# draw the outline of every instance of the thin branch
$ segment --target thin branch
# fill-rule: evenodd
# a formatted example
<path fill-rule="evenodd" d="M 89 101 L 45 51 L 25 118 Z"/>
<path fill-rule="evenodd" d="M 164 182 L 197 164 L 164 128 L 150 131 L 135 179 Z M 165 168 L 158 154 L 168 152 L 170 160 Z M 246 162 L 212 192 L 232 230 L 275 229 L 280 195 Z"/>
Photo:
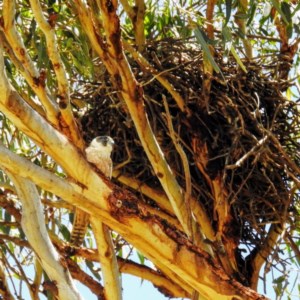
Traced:
<path fill-rule="evenodd" d="M 284 238 L 287 244 L 289 244 L 291 248 L 294 252 L 298 260 L 300 260 L 300 252 L 299 247 L 294 241 L 292 237 L 288 234 L 289 235 L 285 235 Z"/>
<path fill-rule="evenodd" d="M 99 218 L 91 218 L 92 226 L 97 245 L 99 260 L 101 264 L 101 268 L 103 276 L 104 288 L 104 292 L 107 299 L 114 300 L 121 300 L 122 296 L 120 278 L 119 270 L 116 257 L 114 250 L 114 246 L 109 228 L 100 221 Z"/>
<path fill-rule="evenodd" d="M 120 2 L 122 5 L 124 9 L 128 16 L 131 20 L 132 22 L 133 18 L 137 15 L 136 14 L 133 8 L 129 3 L 128 0 L 120 0 Z M 99 2 L 99 0 L 96 1 Z M 100 5 L 99 6 L 100 8 Z"/>
<path fill-rule="evenodd" d="M 264 136 L 262 139 L 258 141 L 256 145 L 253 147 L 245 154 L 235 163 L 230 165 L 226 165 L 225 169 L 235 169 L 241 167 L 244 162 L 252 155 L 255 154 L 255 153 L 259 148 L 265 144 L 269 137 L 269 135 Z"/>
<path fill-rule="evenodd" d="M 238 8 L 236 13 L 234 17 L 235 22 L 238 26 L 241 32 L 244 36 L 244 38 L 242 40 L 245 50 L 246 55 L 248 59 L 252 59 L 253 55 L 252 45 L 251 44 L 250 40 L 246 38 L 247 33 L 246 20 L 244 17 L 245 14 L 246 16 L 249 12 L 248 11 L 248 0 L 240 0 L 238 4 Z"/>
<path fill-rule="evenodd" d="M 9 287 L 7 283 L 6 277 L 3 264 L 0 259 L 0 283 L 1 281 L 0 289 L 0 293 L 3 297 L 3 299 L 8 300 L 14 300 L 14 298 L 11 293 Z"/>
<path fill-rule="evenodd" d="M 191 202 L 190 204 L 192 192 L 191 177 L 189 165 L 189 162 L 186 155 L 175 134 L 173 126 L 169 109 L 167 101 L 165 95 L 162 95 L 162 97 L 166 113 L 166 115 L 167 125 L 169 130 L 169 134 L 178 153 L 181 159 L 184 171 L 185 183 L 185 202 L 186 208 L 189 214 L 188 223 L 189 229 L 191 233 L 192 231 L 192 238 L 194 242 L 195 238 L 192 227 L 192 222 L 193 222 L 191 210 Z"/>
<path fill-rule="evenodd" d="M 102 37 L 98 32 L 96 28 L 94 27 L 93 16 L 91 12 L 82 1 L 83 0 L 74 0 L 75 7 L 78 14 L 78 17 L 82 26 L 90 41 L 92 46 L 101 59 L 105 65 L 110 74 L 114 72 L 113 64 L 110 60 L 108 55 L 105 49 L 105 44 Z"/>
<path fill-rule="evenodd" d="M 189 298 L 192 291 L 187 285 L 184 290 L 184 288 L 176 284 L 169 278 L 165 277 L 162 273 L 154 270 L 144 265 L 141 265 L 129 260 L 118 258 L 118 262 L 120 270 L 120 272 L 138 277 L 149 281 L 155 286 L 164 291 L 167 291 L 168 295 L 172 298 L 174 297 L 179 298 Z M 189 291 L 187 293 L 186 289 Z M 187 284 L 182 283 L 185 285 Z"/>
<path fill-rule="evenodd" d="M 71 109 L 70 100 L 69 84 L 67 78 L 64 65 L 59 54 L 59 50 L 57 46 L 57 43 L 54 29 L 45 18 L 43 14 L 42 9 L 38 0 L 30 0 L 30 2 L 35 19 L 43 32 L 46 38 L 48 54 L 53 66 L 57 79 L 58 87 L 58 91 L 59 107 L 65 122 L 68 127 L 68 131 L 71 135 L 71 139 L 79 148 L 83 149 L 84 144 L 79 132 Z"/>
<path fill-rule="evenodd" d="M 42 280 L 43 276 L 43 269 L 41 264 L 38 258 L 36 257 L 35 256 L 34 262 L 34 266 L 35 272 L 33 281 L 32 286 L 33 292 L 33 296 L 35 300 L 39 300 L 39 288 L 41 285 Z"/>
<path fill-rule="evenodd" d="M 11 61 L 29 84 L 30 85 L 34 87 L 35 85 L 33 78 L 32 78 L 24 68 L 24 67 L 15 55 L 3 32 L 3 31 L 0 30 L 0 44 L 2 44 L 5 51 L 9 57 Z M 40 104 L 35 103 L 31 98 L 22 91 L 20 91 L 20 92 L 25 101 L 36 111 L 42 116 L 46 117 L 45 112 Z"/>
<path fill-rule="evenodd" d="M 155 79 L 160 82 L 163 87 L 170 93 L 177 104 L 181 111 L 185 112 L 189 115 L 191 113 L 186 105 L 185 101 L 184 100 L 181 95 L 177 92 L 173 85 L 163 76 L 165 71 L 160 73 L 142 56 L 142 54 L 135 50 L 127 41 L 123 40 L 123 43 L 124 47 L 132 56 L 141 67 L 149 72 L 153 75 L 153 79 Z"/>
<path fill-rule="evenodd" d="M 288 167 L 289 167 L 295 172 L 294 176 L 296 175 L 300 175 L 300 167 L 291 159 L 290 155 L 288 155 L 279 141 L 275 135 L 270 132 L 269 133 L 272 140 L 278 148 L 279 150 L 286 162 Z M 299 182 L 300 181 L 295 182 L 298 184 Z"/>
<path fill-rule="evenodd" d="M 16 207 L 15 202 L 14 202 L 6 197 L 6 196 L 1 195 L 0 198 L 0 206 L 4 208 L 11 216 L 13 216 L 16 221 L 20 223 L 21 221 L 21 213 L 20 209 Z"/>
<path fill-rule="evenodd" d="M 28 289 L 31 299 L 34 299 L 34 295 L 33 288 L 29 281 L 28 277 L 27 277 L 25 272 L 21 264 L 13 251 L 11 251 L 10 247 L 9 247 L 5 244 L 6 251 L 8 252 L 10 257 L 15 263 L 14 270 L 19 270 L 18 272 L 14 272 L 16 273 L 22 278 L 26 285 Z M 11 263 L 10 268 L 12 265 Z M 8 264 L 8 261 L 7 262 Z"/>
<path fill-rule="evenodd" d="M 49 92 L 46 91 L 44 84 L 40 79 L 40 75 L 41 75 L 34 65 L 29 55 L 23 42 L 21 37 L 16 29 L 15 24 L 15 0 L 3 0 L 3 19 L 4 23 L 3 28 L 7 40 L 12 48 L 17 59 L 22 63 L 23 68 L 20 70 L 24 76 L 30 86 L 38 96 L 44 107 L 48 118 L 51 123 L 56 125 L 58 124 L 57 113 L 58 113 L 56 105 L 53 99 L 49 96 Z"/>
<path fill-rule="evenodd" d="M 211 62 L 207 53 L 203 50 L 203 66 L 204 74 L 202 87 L 202 91 L 201 95 L 203 98 L 206 110 L 209 111 L 209 104 L 211 87 L 211 83 L 214 70 L 213 66 Z M 208 0 L 207 2 L 206 17 L 206 31 L 208 36 L 212 41 L 214 38 L 214 30 L 213 19 L 214 9 L 217 1 L 215 0 Z M 212 57 L 214 57 L 215 53 L 215 51 L 212 45 L 207 45 L 209 49 L 209 51 Z"/>
<path fill-rule="evenodd" d="M 59 298 L 66 300 L 82 299 L 80 295 L 76 289 L 71 277 L 67 271 L 63 266 L 62 262 L 55 248 L 54 248 L 48 235 L 46 227 L 44 222 L 43 211 L 37 190 L 35 186 L 30 180 L 8 173 L 9 177 L 13 182 L 17 190 L 18 195 L 22 203 L 22 228 L 26 235 L 30 244 L 34 250 L 49 278 L 56 283 Z"/>
<path fill-rule="evenodd" d="M 171 205 L 169 201 L 164 192 L 157 189 L 152 188 L 143 182 L 142 182 L 135 178 L 129 177 L 122 175 L 121 171 L 115 170 L 113 172 L 113 177 L 117 179 L 118 181 L 135 190 L 140 192 L 151 199 L 155 201 L 159 207 L 168 212 L 169 214 L 173 214 L 172 206 Z"/>
<path fill-rule="evenodd" d="M 2 260 L 4 267 L 5 268 L 8 275 L 8 277 L 10 281 L 10 283 L 14 292 L 14 295 L 18 295 L 16 288 L 16 284 L 13 279 L 13 275 L 10 273 L 12 272 L 18 276 L 20 277 L 20 275 L 17 270 L 16 270 L 10 265 L 6 256 L 2 256 L 1 262 Z M 5 246 L 6 248 L 6 245 Z"/>
<path fill-rule="evenodd" d="M 24 247 L 31 248 L 31 247 L 28 242 L 17 237 L 13 237 L 5 234 L 0 234 L 0 240 L 6 240 L 11 242 L 21 247 Z"/>
<path fill-rule="evenodd" d="M 4 23 L 3 25 L 3 29 L 8 40 L 13 49 L 15 54 L 19 61 L 21 61 L 24 68 L 28 71 L 30 76 L 34 78 L 39 78 L 39 73 L 29 55 L 27 51 L 25 51 L 26 48 L 23 42 L 21 37 L 16 29 L 15 24 L 15 17 L 16 13 L 15 8 L 15 0 L 3 0 L 3 19 Z"/>
<path fill-rule="evenodd" d="M 142 52 L 145 46 L 145 35 L 144 22 L 145 12 L 146 8 L 144 0 L 135 0 L 136 10 L 137 11 L 136 16 L 136 21 L 134 22 L 134 26 L 136 39 L 136 43 L 138 47 L 138 51 L 141 52 Z"/>
<path fill-rule="evenodd" d="M 128 0 L 120 0 L 121 3 L 124 9 L 131 21 L 132 22 L 135 36 L 135 41 L 139 52 L 142 52 L 145 46 L 144 22 L 145 10 L 145 5 L 144 0 L 135 0 L 135 5 L 134 9 L 129 3 Z"/>
<path fill-rule="evenodd" d="M 80 268 L 72 259 L 68 258 L 66 259 L 69 270 L 73 278 L 79 281 L 84 285 L 90 289 L 98 298 L 99 299 L 106 299 L 104 295 L 104 290 L 102 285 L 91 277 L 91 276 L 87 274 L 82 270 Z"/>
<path fill-rule="evenodd" d="M 209 0 L 207 1 L 206 18 L 206 29 L 208 37 L 212 40 L 214 39 L 214 27 L 213 23 L 214 9 L 217 2 L 217 0 Z"/>
<path fill-rule="evenodd" d="M 283 230 L 281 226 L 281 225 L 276 224 L 272 224 L 268 232 L 267 238 L 263 244 L 259 249 L 252 261 L 251 264 L 253 272 L 251 277 L 250 284 L 251 288 L 255 290 L 257 289 L 258 279 L 259 279 L 259 275 L 261 268 L 266 261 L 267 258 L 273 250 L 279 237 Z"/>

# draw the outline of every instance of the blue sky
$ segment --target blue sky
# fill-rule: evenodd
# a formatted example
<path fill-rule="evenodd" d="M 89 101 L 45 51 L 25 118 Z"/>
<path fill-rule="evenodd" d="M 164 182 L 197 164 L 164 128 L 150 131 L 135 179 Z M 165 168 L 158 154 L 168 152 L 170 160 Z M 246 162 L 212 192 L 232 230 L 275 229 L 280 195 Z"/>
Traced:
<path fill-rule="evenodd" d="M 155 288 L 153 286 L 150 282 L 146 281 L 142 281 L 138 278 L 133 276 L 124 274 L 122 276 L 123 296 L 123 300 L 164 300 L 169 299 L 164 296 Z M 275 300 L 276 298 L 272 284 L 272 280 L 269 280 L 267 287 L 267 292 L 266 296 L 272 300 Z M 81 290 L 84 298 L 88 300 L 96 300 L 96 297 L 94 295 L 91 299 L 91 293 Z M 300 295 L 296 295 L 297 288 L 294 292 L 290 297 L 291 300 L 300 300 Z M 263 286 L 261 281 L 259 287 L 259 292 L 263 294 Z M 288 299 L 286 295 L 283 299 L 284 300 Z"/>
<path fill-rule="evenodd" d="M 141 279 L 134 276 L 123 274 L 122 276 L 123 300 L 164 300 L 169 299 L 164 296 L 149 282 L 145 280 L 142 281 Z M 277 278 L 282 275 L 282 274 L 273 270 L 267 274 L 266 293 L 267 297 L 272 300 L 276 300 L 276 296 L 274 291 L 272 282 L 273 278 Z M 91 293 L 89 289 L 83 286 L 77 281 L 76 282 L 77 287 L 82 296 L 86 300 L 97 300 L 97 297 Z M 291 274 L 289 282 L 290 282 L 289 289 L 290 290 L 298 278 L 298 282 L 295 283 L 300 285 L 300 270 L 297 270 L 295 265 Z M 296 285 L 293 292 L 290 296 L 290 300 L 299 300 L 300 296 L 298 292 L 297 286 Z M 25 300 L 31 299 L 27 290 L 26 286 L 23 286 L 24 293 L 23 296 Z M 28 266 L 26 271 L 30 278 L 34 276 L 32 267 Z M 259 283 L 258 292 L 262 293 L 264 288 L 261 279 Z M 129 258 L 138 261 L 137 255 L 133 251 L 133 255 Z M 152 266 L 151 261 L 145 260 L 145 264 L 148 266 Z M 18 291 L 18 285 L 19 281 L 14 278 L 13 280 L 16 285 Z M 90 274 L 89 270 L 83 266 L 83 270 Z M 40 300 L 47 299 L 40 294 Z M 263 272 L 264 268 L 262 268 L 260 276 L 263 277 Z M 288 299 L 287 295 L 280 300 L 286 300 Z M 11 291 L 13 291 L 10 280 L 9 282 L 10 287 Z"/>

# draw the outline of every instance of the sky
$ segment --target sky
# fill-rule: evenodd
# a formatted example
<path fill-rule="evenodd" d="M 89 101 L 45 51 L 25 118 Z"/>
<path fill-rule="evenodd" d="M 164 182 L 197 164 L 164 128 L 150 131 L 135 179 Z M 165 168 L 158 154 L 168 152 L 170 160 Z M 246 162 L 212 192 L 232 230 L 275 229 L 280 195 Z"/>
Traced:
<path fill-rule="evenodd" d="M 150 282 L 146 281 L 141 281 L 140 279 L 133 276 L 124 274 L 122 277 L 122 286 L 124 287 L 123 292 L 123 300 L 164 300 L 169 299 L 164 296 L 155 288 L 153 286 Z M 269 280 L 267 287 L 267 292 L 266 296 L 272 300 L 276 300 L 276 296 L 272 284 L 272 280 Z M 96 300 L 96 297 L 90 298 L 90 292 L 86 293 L 82 290 L 81 291 L 86 300 Z M 300 300 L 300 295 L 296 295 L 297 288 L 295 288 L 294 294 L 290 296 L 290 300 Z M 263 294 L 263 286 L 261 281 L 259 285 L 259 292 Z M 281 300 L 288 300 L 287 295 Z M 267 276 L 271 279 L 271 273 Z M 291 284 L 293 283 L 291 280 Z"/>
<path fill-rule="evenodd" d="M 163 300 L 170 299 L 163 295 L 148 281 L 144 280 L 142 281 L 141 279 L 131 275 L 123 274 L 122 276 L 123 300 Z M 282 274 L 273 270 L 273 273 L 270 271 L 267 275 L 266 296 L 272 300 L 276 300 L 276 295 L 274 291 L 272 282 L 273 278 L 277 278 L 282 275 Z M 290 283 L 288 287 L 290 291 L 296 280 L 298 274 L 298 284 L 300 284 L 300 270 L 294 269 L 291 274 L 290 279 Z M 292 295 L 290 295 L 290 300 L 300 300 L 300 295 L 298 294 L 297 287 L 295 287 Z M 83 297 L 88 300 L 96 300 L 96 296 L 92 299 L 90 296 L 90 292 L 87 293 L 80 288 L 79 288 L 82 293 Z M 264 295 L 264 288 L 263 281 L 260 279 L 258 287 L 258 292 Z M 138 257 L 134 254 L 129 258 L 138 262 Z M 264 267 L 262 267 L 260 275 L 262 279 L 263 277 Z M 145 260 L 145 265 L 151 266 L 151 262 Z M 288 300 L 287 295 L 280 300 Z"/>
<path fill-rule="evenodd" d="M 148 281 L 144 280 L 142 281 L 141 279 L 131 275 L 123 274 L 122 277 L 123 296 L 123 300 L 164 300 L 169 299 L 163 295 Z M 273 270 L 267 274 L 266 296 L 272 300 L 277 300 L 276 295 L 274 291 L 272 282 L 274 278 L 279 278 L 282 274 Z M 97 298 L 89 289 L 82 285 L 77 281 L 75 281 L 77 287 L 84 300 L 97 300 Z M 296 265 L 294 265 L 294 269 L 292 271 L 289 282 L 289 290 L 291 290 L 294 284 L 300 284 L 300 270 L 296 269 Z M 286 294 L 281 300 L 300 300 L 300 296 L 296 285 L 289 299 Z M 34 276 L 32 265 L 27 268 L 26 272 L 32 279 Z M 133 251 L 129 259 L 139 262 L 139 259 L 135 251 Z M 258 288 L 258 293 L 264 294 L 264 287 L 261 279 Z M 28 300 L 31 299 L 27 290 L 26 293 L 23 294 L 24 300 Z M 144 264 L 148 266 L 153 266 L 151 262 L 146 259 Z M 91 274 L 89 270 L 85 267 L 81 266 L 86 273 Z M 263 277 L 264 267 L 261 270 L 260 276 Z M 47 299 L 40 294 L 40 299 L 42 300 Z M 10 286 L 10 290 L 13 291 L 10 281 L 8 281 Z M 13 278 L 15 284 L 20 281 Z M 23 286 L 23 290 L 25 291 L 27 287 Z"/>

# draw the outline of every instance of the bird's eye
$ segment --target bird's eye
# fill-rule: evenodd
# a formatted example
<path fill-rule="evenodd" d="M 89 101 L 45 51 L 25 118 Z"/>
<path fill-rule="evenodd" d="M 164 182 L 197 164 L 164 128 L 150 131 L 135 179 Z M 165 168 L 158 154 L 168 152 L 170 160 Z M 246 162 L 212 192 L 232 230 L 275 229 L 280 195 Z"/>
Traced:
<path fill-rule="evenodd" d="M 96 137 L 96 142 L 99 143 L 100 143 L 104 146 L 106 146 L 108 142 L 108 138 L 105 136 L 98 136 L 100 137 Z"/>
<path fill-rule="evenodd" d="M 112 147 L 114 144 L 114 142 L 112 138 L 108 136 L 99 136 L 97 137 L 96 137 L 94 141 L 97 143 L 104 145 L 102 146 L 107 146 L 109 143 Z"/>

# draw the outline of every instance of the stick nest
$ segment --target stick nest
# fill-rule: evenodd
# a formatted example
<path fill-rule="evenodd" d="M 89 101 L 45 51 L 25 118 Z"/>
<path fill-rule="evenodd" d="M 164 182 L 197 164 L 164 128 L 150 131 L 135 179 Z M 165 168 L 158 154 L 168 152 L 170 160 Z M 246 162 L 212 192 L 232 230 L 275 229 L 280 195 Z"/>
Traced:
<path fill-rule="evenodd" d="M 163 99 L 168 103 L 174 131 L 188 158 L 192 182 L 192 195 L 203 203 L 215 227 L 216 223 L 213 206 L 213 199 L 208 181 L 218 177 L 222 179 L 223 188 L 227 193 L 236 230 L 232 232 L 240 243 L 255 246 L 263 244 L 270 223 L 282 224 L 288 220 L 292 223 L 296 215 L 295 205 L 299 200 L 299 194 L 293 190 L 294 181 L 299 181 L 300 156 L 299 151 L 299 101 L 289 101 L 281 94 L 288 88 L 289 82 L 276 79 L 277 69 L 280 65 L 280 60 L 261 58 L 251 62 L 244 62 L 248 73 L 243 72 L 232 56 L 225 62 L 222 51 L 216 51 L 215 58 L 223 74 L 216 74 L 211 79 L 210 95 L 204 95 L 203 84 L 205 77 L 203 70 L 203 58 L 198 45 L 192 42 L 167 39 L 157 42 L 148 44 L 143 54 L 150 64 L 168 80 L 184 99 L 190 114 L 181 111 L 167 90 L 144 67 L 140 65 L 128 54 L 129 63 L 139 83 L 143 86 L 145 107 L 154 134 L 169 164 L 181 186 L 185 189 L 185 180 L 181 159 L 170 136 L 170 129 L 167 124 L 167 117 Z M 98 66 L 97 83 L 85 83 L 76 97 L 86 99 L 88 108 L 80 120 L 86 142 L 99 135 L 110 135 L 115 140 L 116 146 L 113 156 L 114 165 L 125 175 L 136 179 L 154 188 L 161 189 L 159 182 L 154 173 L 139 140 L 134 125 L 127 112 L 126 105 L 120 100 L 119 93 L 113 86 L 103 66 L 100 62 Z M 206 152 L 205 161 L 199 162 L 200 153 L 193 146 L 196 140 Z M 201 171 L 199 167 L 201 163 L 205 168 Z M 144 196 L 145 201 L 152 202 Z"/>

